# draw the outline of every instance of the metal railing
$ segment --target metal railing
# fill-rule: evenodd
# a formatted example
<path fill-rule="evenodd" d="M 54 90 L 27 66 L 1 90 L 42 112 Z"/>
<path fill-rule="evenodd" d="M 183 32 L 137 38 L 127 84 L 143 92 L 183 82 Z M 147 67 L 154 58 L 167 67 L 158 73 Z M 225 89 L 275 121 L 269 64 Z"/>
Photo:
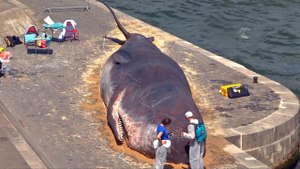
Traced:
<path fill-rule="evenodd" d="M 89 11 L 91 7 L 90 6 L 89 0 L 86 1 L 86 5 L 82 5 L 74 6 L 76 5 L 71 6 L 73 5 L 63 6 L 49 6 L 49 3 L 48 5 L 47 0 L 45 0 L 44 9 L 45 7 L 45 12 L 49 12 L 50 13 L 54 12 L 69 11 L 76 11 L 80 10 L 85 11 Z"/>

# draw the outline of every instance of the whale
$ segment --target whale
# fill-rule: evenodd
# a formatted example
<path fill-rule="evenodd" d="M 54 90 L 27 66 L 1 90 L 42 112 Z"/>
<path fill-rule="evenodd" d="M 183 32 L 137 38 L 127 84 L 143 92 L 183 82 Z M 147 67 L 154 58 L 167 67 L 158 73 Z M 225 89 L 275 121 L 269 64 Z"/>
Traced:
<path fill-rule="evenodd" d="M 113 134 L 117 144 L 122 144 L 126 143 L 130 148 L 152 159 L 155 155 L 155 150 L 153 147 L 153 142 L 156 138 L 156 127 L 165 118 L 170 118 L 173 122 L 167 126 L 167 130 L 173 134 L 170 135 L 171 145 L 170 152 L 167 156 L 167 161 L 177 163 L 188 163 L 188 155 L 186 147 L 188 140 L 181 138 L 181 132 L 186 131 L 189 123 L 184 114 L 188 111 L 193 111 L 194 117 L 203 122 L 200 110 L 193 99 L 188 81 L 181 67 L 169 56 L 165 54 L 153 43 L 155 37 L 147 37 L 140 33 L 131 33 L 126 30 L 117 17 L 113 9 L 106 4 L 104 4 L 108 9 L 112 15 L 117 27 L 125 37 L 125 40 L 107 36 L 104 37 L 120 45 L 120 48 L 113 53 L 105 62 L 100 71 L 100 86 L 101 98 L 106 108 L 107 122 Z"/>

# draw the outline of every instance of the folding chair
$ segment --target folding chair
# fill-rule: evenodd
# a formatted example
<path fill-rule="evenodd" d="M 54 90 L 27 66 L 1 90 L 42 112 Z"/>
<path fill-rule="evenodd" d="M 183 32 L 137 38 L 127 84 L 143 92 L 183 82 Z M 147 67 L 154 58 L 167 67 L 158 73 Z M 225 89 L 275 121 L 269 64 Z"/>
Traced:
<path fill-rule="evenodd" d="M 25 44 L 27 49 L 28 47 L 29 46 L 35 46 L 35 39 L 38 35 L 38 33 L 36 27 L 34 25 L 30 25 L 26 30 L 25 32 L 24 41 L 24 46 Z"/>
<path fill-rule="evenodd" d="M 75 28 L 76 24 L 77 23 L 73 20 L 67 20 L 64 22 L 65 30 L 64 38 L 71 40 L 69 41 L 76 40 L 80 41 L 80 35 L 79 31 Z"/>

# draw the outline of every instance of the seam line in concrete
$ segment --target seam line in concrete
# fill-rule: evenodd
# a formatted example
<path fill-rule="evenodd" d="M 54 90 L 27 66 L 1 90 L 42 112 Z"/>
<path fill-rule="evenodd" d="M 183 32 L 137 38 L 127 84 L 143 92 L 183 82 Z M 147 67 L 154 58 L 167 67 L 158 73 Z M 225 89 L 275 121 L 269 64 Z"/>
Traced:
<path fill-rule="evenodd" d="M 279 111 L 274 113 L 274 114 L 283 115 L 284 116 L 293 117 L 293 115 L 283 113 Z"/>
<path fill-rule="evenodd" d="M 0 109 L 3 114 L 4 115 L 5 115 L 8 120 L 13 126 L 13 127 L 17 133 L 19 133 L 24 140 L 33 151 L 36 155 L 43 163 L 46 167 L 47 168 L 54 168 L 50 161 L 49 161 L 43 153 L 38 147 L 33 144 L 34 143 L 32 139 L 31 138 L 22 127 L 18 122 L 16 118 L 11 114 L 4 104 L 0 101 Z"/>
<path fill-rule="evenodd" d="M 14 146 L 18 151 L 29 166 L 33 169 L 48 169 L 38 157 L 36 154 L 22 137 L 17 132 L 16 128 L 12 125 L 10 123 L 9 127 L 14 131 L 14 134 L 16 134 L 16 137 L 13 137 L 8 130 L 4 131 Z M 5 114 L 3 114 L 4 118 L 9 121 L 9 120 Z"/>

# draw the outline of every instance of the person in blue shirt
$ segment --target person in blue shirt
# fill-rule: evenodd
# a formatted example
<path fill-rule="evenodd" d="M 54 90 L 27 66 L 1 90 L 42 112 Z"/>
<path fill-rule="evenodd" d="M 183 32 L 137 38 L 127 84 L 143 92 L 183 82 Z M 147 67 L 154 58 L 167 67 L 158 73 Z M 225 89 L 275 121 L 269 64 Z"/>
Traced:
<path fill-rule="evenodd" d="M 167 149 L 170 148 L 171 144 L 171 142 L 168 136 L 169 134 L 165 127 L 171 123 L 171 119 L 169 118 L 164 118 L 161 123 L 157 125 L 157 131 L 156 142 L 158 142 L 158 146 L 156 149 L 154 167 L 152 168 L 157 169 L 163 169 L 166 161 L 167 155 Z"/>

